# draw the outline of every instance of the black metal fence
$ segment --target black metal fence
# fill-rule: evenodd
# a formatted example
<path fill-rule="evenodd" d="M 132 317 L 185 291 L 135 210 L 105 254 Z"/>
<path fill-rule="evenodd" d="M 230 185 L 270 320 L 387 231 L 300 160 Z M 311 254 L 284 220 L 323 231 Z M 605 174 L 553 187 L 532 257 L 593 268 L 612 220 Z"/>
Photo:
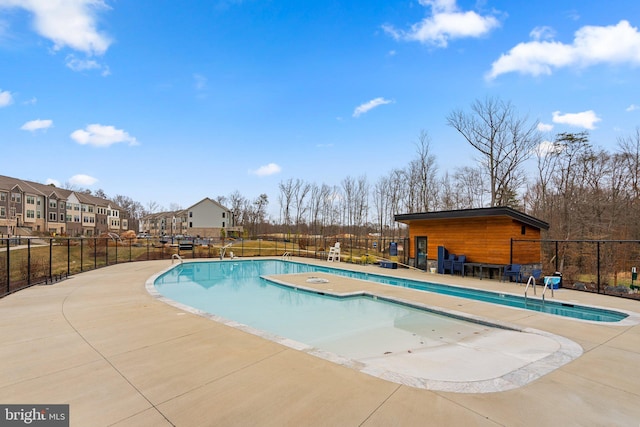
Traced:
<path fill-rule="evenodd" d="M 123 240 L 109 237 L 77 238 L 58 237 L 34 238 L 0 238 L 0 297 L 36 284 L 52 284 L 75 274 L 119 263 L 149 260 L 170 259 L 176 255 L 182 258 L 221 258 L 259 256 L 282 256 L 287 253 L 293 256 L 326 259 L 332 246 L 340 242 L 341 261 L 353 263 L 374 263 L 381 259 L 390 259 L 389 251 L 392 241 L 400 263 L 407 263 L 405 247 L 408 251 L 408 239 L 304 237 L 288 239 L 226 240 L 195 239 L 185 240 L 148 238 Z"/>
<path fill-rule="evenodd" d="M 562 273 L 562 286 L 574 289 L 604 294 L 640 299 L 640 287 L 637 278 L 637 273 L 640 268 L 640 240 L 518 240 L 514 239 L 511 243 L 513 253 L 518 251 L 518 245 L 540 244 L 543 275 L 550 275 L 556 272 Z"/>
<path fill-rule="evenodd" d="M 75 274 L 119 263 L 149 260 L 170 259 L 177 255 L 181 258 L 218 258 L 291 255 L 326 260 L 331 247 L 340 242 L 342 262 L 363 264 L 391 258 L 390 247 L 397 251 L 398 263 L 411 264 L 408 253 L 409 239 L 371 238 L 340 238 L 319 236 L 284 239 L 230 240 L 207 240 L 203 239 L 179 240 L 149 238 L 145 239 L 83 238 L 50 237 L 42 238 L 0 238 L 0 297 L 32 285 L 54 283 Z M 540 245 L 543 275 L 550 275 L 556 272 L 562 273 L 562 286 L 590 292 L 640 299 L 640 284 L 637 279 L 637 272 L 640 268 L 640 240 L 521 240 L 513 239 L 511 243 L 511 251 L 518 251 L 518 245 Z"/>

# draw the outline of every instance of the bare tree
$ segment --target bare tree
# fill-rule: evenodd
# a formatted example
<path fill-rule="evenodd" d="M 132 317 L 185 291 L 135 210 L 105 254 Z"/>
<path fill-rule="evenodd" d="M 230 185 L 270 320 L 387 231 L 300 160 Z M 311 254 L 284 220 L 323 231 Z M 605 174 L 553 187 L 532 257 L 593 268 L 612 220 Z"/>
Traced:
<path fill-rule="evenodd" d="M 435 156 L 431 154 L 430 145 L 430 139 L 426 131 L 422 130 L 420 134 L 416 146 L 417 157 L 410 163 L 408 172 L 411 191 L 411 210 L 425 212 L 432 210 L 436 202 L 436 197 L 437 191 L 436 176 L 437 170 Z"/>
<path fill-rule="evenodd" d="M 296 211 L 295 216 L 295 220 L 296 234 L 300 234 L 300 227 L 304 221 L 304 217 L 308 209 L 308 206 L 306 202 L 306 199 L 311 189 L 311 185 L 310 184 L 300 180 L 296 180 L 294 187 L 293 203 Z"/>
<path fill-rule="evenodd" d="M 630 185 L 633 195 L 636 200 L 640 200 L 640 127 L 636 127 L 635 134 L 628 136 L 619 138 L 618 143 L 619 149 L 623 159 L 626 170 L 630 180 Z"/>
<path fill-rule="evenodd" d="M 244 198 L 243 217 L 245 220 L 244 224 L 247 228 L 248 235 L 254 237 L 260 235 L 260 228 L 266 221 L 266 209 L 268 205 L 268 196 L 264 193 L 260 195 L 252 202 Z"/>
<path fill-rule="evenodd" d="M 287 229 L 290 227 L 291 221 L 291 209 L 293 201 L 295 189 L 295 185 L 293 179 L 289 178 L 288 180 L 279 182 L 279 187 L 280 192 L 278 201 L 279 200 L 281 216 L 281 221 Z"/>
<path fill-rule="evenodd" d="M 146 210 L 145 214 L 149 214 L 159 212 L 163 209 L 162 208 L 157 202 L 153 201 L 149 201 L 146 206 Z"/>
<path fill-rule="evenodd" d="M 455 110 L 448 115 L 447 123 L 461 134 L 481 155 L 480 162 L 486 169 L 490 183 L 490 206 L 497 206 L 506 204 L 511 196 L 524 184 L 524 174 L 521 168 L 522 163 L 530 157 L 534 148 L 538 145 L 540 138 L 537 129 L 537 121 L 532 124 L 527 124 L 527 118 L 518 116 L 512 104 L 493 98 L 487 98 L 483 101 L 477 100 L 472 104 L 470 113 L 459 110 Z"/>
<path fill-rule="evenodd" d="M 222 205 L 230 209 L 233 219 L 234 223 L 238 225 L 245 225 L 245 222 L 247 222 L 245 205 L 249 202 L 247 200 L 237 189 L 227 197 L 217 197 L 218 203 L 227 202 L 228 206 L 226 204 Z"/>
<path fill-rule="evenodd" d="M 479 167 L 472 167 L 467 166 L 456 169 L 453 177 L 455 190 L 459 197 L 456 202 L 456 209 L 465 209 L 480 208 L 485 205 L 485 198 L 489 191 L 485 185 L 486 181 L 484 171 Z"/>

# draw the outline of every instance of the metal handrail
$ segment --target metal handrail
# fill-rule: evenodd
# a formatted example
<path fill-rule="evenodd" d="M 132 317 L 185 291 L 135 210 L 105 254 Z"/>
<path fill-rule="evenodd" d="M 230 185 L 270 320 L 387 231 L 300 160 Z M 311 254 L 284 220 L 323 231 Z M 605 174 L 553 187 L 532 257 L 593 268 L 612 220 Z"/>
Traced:
<path fill-rule="evenodd" d="M 182 257 L 178 254 L 172 254 L 172 265 L 174 261 L 174 259 L 177 259 L 181 262 L 179 263 L 183 263 L 183 261 Z"/>
<path fill-rule="evenodd" d="M 283 260 L 290 260 L 292 255 L 291 254 L 290 252 L 284 252 L 284 253 L 281 258 Z"/>
<path fill-rule="evenodd" d="M 536 290 L 535 285 L 536 287 L 536 281 L 534 276 L 533 275 L 529 277 L 527 284 L 525 288 L 524 295 L 526 301 L 527 295 L 527 291 L 530 285 L 533 284 L 533 287 L 534 295 L 536 295 Z"/>
<path fill-rule="evenodd" d="M 545 285 L 543 290 L 542 297 L 543 303 L 544 301 L 544 296 L 547 289 L 548 288 L 549 288 L 549 282 L 551 278 L 549 277 L 545 277 L 544 279 L 544 283 Z M 552 296 L 553 299 L 554 295 L 554 287 L 553 284 L 550 288 L 551 288 Z"/>

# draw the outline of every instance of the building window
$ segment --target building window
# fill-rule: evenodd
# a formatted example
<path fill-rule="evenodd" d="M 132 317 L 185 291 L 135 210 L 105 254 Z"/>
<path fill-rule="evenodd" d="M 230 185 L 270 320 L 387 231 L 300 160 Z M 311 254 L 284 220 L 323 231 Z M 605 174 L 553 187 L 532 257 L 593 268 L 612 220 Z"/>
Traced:
<path fill-rule="evenodd" d="M 37 219 L 41 219 L 42 215 L 41 216 L 41 212 L 39 209 L 37 212 L 36 210 L 36 215 Z"/>
<path fill-rule="evenodd" d="M 6 218 L 4 217 L 6 217 L 6 208 L 4 206 L 0 206 L 0 217 Z"/>
<path fill-rule="evenodd" d="M 226 212 L 222 212 L 222 218 L 225 218 Z"/>
<path fill-rule="evenodd" d="M 63 201 L 60 202 L 60 207 L 61 209 L 65 209 L 65 202 Z"/>
<path fill-rule="evenodd" d="M 50 199 L 49 202 L 49 207 L 52 208 L 57 208 L 57 201 L 54 199 Z"/>
<path fill-rule="evenodd" d="M 521 235 L 526 235 L 526 226 L 524 225 L 522 226 L 521 227 Z"/>
<path fill-rule="evenodd" d="M 21 194 L 19 193 L 13 193 L 12 191 L 11 196 L 11 200 L 12 202 L 21 203 Z"/>
<path fill-rule="evenodd" d="M 191 214 L 193 214 L 190 210 L 189 215 L 190 219 L 193 215 Z"/>
<path fill-rule="evenodd" d="M 7 193 L 3 192 L 0 192 L 0 201 L 6 201 L 7 199 Z"/>
<path fill-rule="evenodd" d="M 222 224 L 222 228 L 225 228 L 225 223 L 223 220 Z"/>
<path fill-rule="evenodd" d="M 27 219 L 28 218 L 34 219 L 35 218 L 35 214 L 34 210 L 27 210 L 26 215 Z"/>
<path fill-rule="evenodd" d="M 35 197 L 33 196 L 28 196 L 30 195 L 26 196 L 26 203 L 31 205 L 35 204 Z"/>
<path fill-rule="evenodd" d="M 49 221 L 55 221 L 53 222 L 57 221 L 57 214 L 54 212 L 50 212 L 49 215 Z"/>

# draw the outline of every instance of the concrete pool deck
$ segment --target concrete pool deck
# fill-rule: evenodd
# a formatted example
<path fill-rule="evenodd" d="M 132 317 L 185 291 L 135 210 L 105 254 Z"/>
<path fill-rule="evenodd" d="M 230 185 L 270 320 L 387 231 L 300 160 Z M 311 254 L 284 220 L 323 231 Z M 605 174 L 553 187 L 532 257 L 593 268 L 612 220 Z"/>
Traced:
<path fill-rule="evenodd" d="M 640 414 L 640 326 L 591 323 L 401 288 L 388 289 L 403 298 L 498 321 L 549 332 L 579 343 L 584 353 L 580 357 L 523 386 L 511 390 L 492 393 L 456 393 L 421 389 L 384 380 L 173 307 L 150 295 L 144 286 L 148 278 L 171 265 L 171 260 L 119 264 L 77 275 L 54 285 L 32 287 L 0 299 L 0 325 L 2 340 L 0 351 L 0 403 L 42 404 L 69 403 L 71 424 L 77 426 L 324 425 L 338 426 L 417 425 L 583 425 L 639 426 Z M 410 270 L 388 270 L 373 266 L 356 266 L 316 262 L 320 264 L 518 294 L 525 288 L 513 283 L 436 275 Z M 635 312 L 640 311 L 640 302 L 561 289 L 553 299 Z"/>

